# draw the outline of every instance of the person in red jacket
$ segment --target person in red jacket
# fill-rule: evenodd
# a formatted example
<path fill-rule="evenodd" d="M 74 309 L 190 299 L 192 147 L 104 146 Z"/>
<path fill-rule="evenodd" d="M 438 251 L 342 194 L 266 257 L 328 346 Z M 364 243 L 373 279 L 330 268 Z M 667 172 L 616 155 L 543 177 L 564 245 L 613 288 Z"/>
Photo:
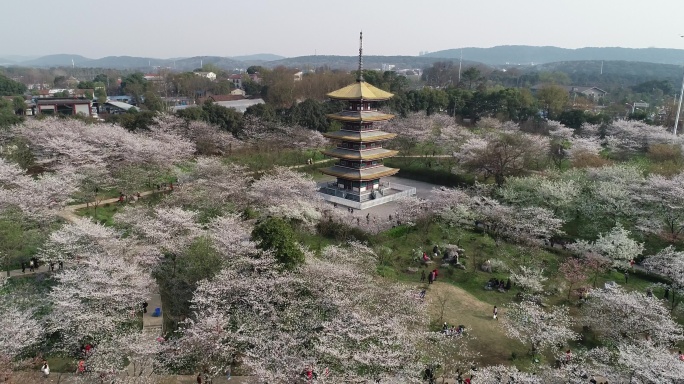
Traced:
<path fill-rule="evenodd" d="M 433 270 L 434 276 L 434 280 L 436 280 L 438 275 L 438 270 L 436 269 Z"/>

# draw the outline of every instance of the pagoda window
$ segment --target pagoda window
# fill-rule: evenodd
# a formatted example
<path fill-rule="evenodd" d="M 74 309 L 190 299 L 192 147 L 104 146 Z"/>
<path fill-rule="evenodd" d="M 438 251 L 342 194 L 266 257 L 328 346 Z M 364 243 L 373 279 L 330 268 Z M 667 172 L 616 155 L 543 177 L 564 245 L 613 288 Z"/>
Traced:
<path fill-rule="evenodd" d="M 359 149 L 359 145 L 357 144 L 356 143 L 353 147 L 353 149 Z"/>
<path fill-rule="evenodd" d="M 377 161 L 372 161 L 372 165 L 374 166 L 379 164 L 378 163 Z"/>
<path fill-rule="evenodd" d="M 360 149 L 366 149 L 366 144 L 360 144 Z"/>

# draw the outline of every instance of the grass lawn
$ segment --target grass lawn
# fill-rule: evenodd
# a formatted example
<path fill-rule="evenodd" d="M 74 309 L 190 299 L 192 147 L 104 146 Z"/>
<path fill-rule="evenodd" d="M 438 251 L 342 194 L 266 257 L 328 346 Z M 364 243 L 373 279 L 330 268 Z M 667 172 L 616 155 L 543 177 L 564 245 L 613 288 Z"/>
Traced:
<path fill-rule="evenodd" d="M 116 202 L 114 203 L 110 203 L 102 204 L 96 208 L 92 207 L 80 209 L 75 212 L 78 216 L 91 218 L 96 222 L 109 226 L 113 226 L 114 224 L 113 218 L 115 214 L 119 212 L 129 205 L 129 203 L 120 203 Z M 159 193 L 155 194 L 151 194 L 143 197 L 134 204 L 156 205 L 163 197 L 166 193 Z"/>
<path fill-rule="evenodd" d="M 507 337 L 499 321 L 492 318 L 493 305 L 477 298 L 467 291 L 452 284 L 438 281 L 428 286 L 427 300 L 429 304 L 428 311 L 432 323 L 438 324 L 442 310 L 439 298 L 444 297 L 449 299 L 444 307 L 443 320 L 450 325 L 464 325 L 469 335 L 474 337 L 470 348 L 480 354 L 476 362 L 482 365 L 510 364 L 512 352 L 521 357 L 526 355 L 529 348 L 517 341 Z M 502 315 L 506 312 L 503 307 L 498 314 Z M 491 292 L 494 297 L 498 294 Z"/>

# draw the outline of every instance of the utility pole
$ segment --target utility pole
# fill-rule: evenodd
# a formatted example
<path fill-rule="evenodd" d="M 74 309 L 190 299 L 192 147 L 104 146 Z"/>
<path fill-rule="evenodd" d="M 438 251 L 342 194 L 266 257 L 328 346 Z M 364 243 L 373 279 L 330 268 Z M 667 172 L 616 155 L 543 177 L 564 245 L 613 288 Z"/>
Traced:
<path fill-rule="evenodd" d="M 677 133 L 679 120 L 680 116 L 680 112 L 682 107 L 682 98 L 684 95 L 684 75 L 682 81 L 682 86 L 680 91 L 679 100 L 675 120 L 675 124 L 673 129 L 673 133 L 676 137 Z"/>
<path fill-rule="evenodd" d="M 601 61 L 600 75 L 601 74 L 602 76 L 603 70 L 603 63 L 605 62 Z"/>
<path fill-rule="evenodd" d="M 459 67 L 458 78 L 459 83 L 460 85 L 461 77 L 462 59 L 463 53 L 461 48 L 460 53 Z"/>
<path fill-rule="evenodd" d="M 679 120 L 681 108 L 682 108 L 682 98 L 684 95 L 684 76 L 683 74 L 682 84 L 682 88 L 681 86 L 679 101 L 676 114 L 675 123 L 673 130 L 673 133 L 676 137 L 677 133 Z M 684 37 L 684 35 L 680 35 L 680 37 Z"/>

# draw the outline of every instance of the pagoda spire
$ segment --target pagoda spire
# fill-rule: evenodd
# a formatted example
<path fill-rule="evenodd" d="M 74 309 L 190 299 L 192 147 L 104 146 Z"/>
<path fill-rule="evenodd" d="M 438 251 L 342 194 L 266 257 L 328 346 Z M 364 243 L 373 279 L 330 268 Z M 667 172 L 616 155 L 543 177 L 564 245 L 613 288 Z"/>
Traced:
<path fill-rule="evenodd" d="M 362 53 L 362 32 L 361 30 L 360 35 L 359 58 L 357 82 L 362 82 L 364 81 L 362 73 L 363 68 Z"/>

